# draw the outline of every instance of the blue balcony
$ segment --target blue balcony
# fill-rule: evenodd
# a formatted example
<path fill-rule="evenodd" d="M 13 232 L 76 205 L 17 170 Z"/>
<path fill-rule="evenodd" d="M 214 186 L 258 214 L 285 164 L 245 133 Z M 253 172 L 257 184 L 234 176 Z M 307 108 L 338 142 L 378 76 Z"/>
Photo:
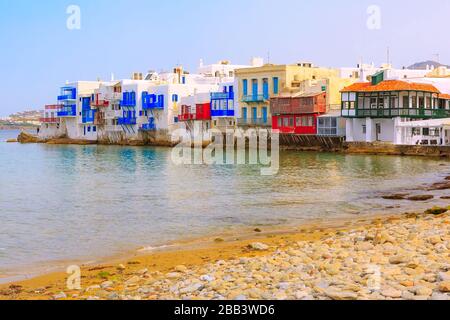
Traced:
<path fill-rule="evenodd" d="M 142 95 L 142 109 L 144 110 L 157 109 L 163 110 L 164 108 L 164 95 L 161 95 L 157 96 L 154 94 L 148 94 L 147 92 L 143 92 Z"/>
<path fill-rule="evenodd" d="M 234 92 L 214 92 L 212 93 L 211 94 L 211 100 L 234 100 Z"/>
<path fill-rule="evenodd" d="M 61 88 L 61 96 L 60 94 L 57 98 L 58 101 L 71 101 L 76 100 L 76 88 L 72 87 L 65 87 Z"/>
<path fill-rule="evenodd" d="M 82 122 L 83 124 L 94 123 L 95 117 L 95 110 L 91 110 L 87 111 L 85 110 L 83 111 L 82 112 Z"/>
<path fill-rule="evenodd" d="M 76 110 L 76 105 L 67 105 L 61 107 L 60 111 L 57 112 L 57 116 L 60 117 L 74 117 L 77 115 Z"/>
<path fill-rule="evenodd" d="M 156 125 L 154 121 L 154 118 L 150 118 L 149 121 L 149 123 L 143 124 L 141 128 L 142 131 L 155 131 L 156 129 Z"/>
<path fill-rule="evenodd" d="M 234 110 L 211 110 L 211 117 L 234 117 L 235 113 Z"/>
<path fill-rule="evenodd" d="M 120 118 L 118 118 L 118 125 L 123 125 L 127 126 L 131 125 L 135 125 L 137 124 L 137 120 L 136 118 L 122 117 Z"/>
<path fill-rule="evenodd" d="M 136 95 L 134 91 L 132 92 L 123 92 L 123 98 L 120 102 L 120 106 L 123 107 L 128 108 L 132 108 L 136 107 Z"/>
<path fill-rule="evenodd" d="M 270 98 L 263 94 L 259 95 L 260 94 L 255 94 L 251 95 L 244 95 L 242 99 L 242 102 L 248 103 L 255 102 L 264 102 L 268 100 Z"/>

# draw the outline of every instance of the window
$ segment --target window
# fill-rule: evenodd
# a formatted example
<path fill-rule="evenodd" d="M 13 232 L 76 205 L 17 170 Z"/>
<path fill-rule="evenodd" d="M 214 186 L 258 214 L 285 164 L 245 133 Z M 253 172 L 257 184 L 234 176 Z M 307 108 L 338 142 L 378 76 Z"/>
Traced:
<path fill-rule="evenodd" d="M 419 108 L 423 108 L 425 107 L 424 103 L 425 105 L 425 101 L 424 97 L 419 97 Z"/>
<path fill-rule="evenodd" d="M 413 96 L 412 99 L 412 106 L 413 108 L 417 108 L 417 96 Z"/>
<path fill-rule="evenodd" d="M 283 117 L 283 125 L 284 127 L 288 127 L 289 125 L 289 118 L 285 117 L 284 119 Z"/>
<path fill-rule="evenodd" d="M 269 82 L 267 78 L 264 78 L 263 81 L 263 93 L 264 99 L 269 99 Z"/>
<path fill-rule="evenodd" d="M 274 77 L 273 80 L 273 94 L 277 95 L 279 92 L 279 79 L 278 77 Z"/>
<path fill-rule="evenodd" d="M 90 132 L 91 130 L 91 126 L 88 126 L 87 131 Z"/>
<path fill-rule="evenodd" d="M 395 97 L 391 97 L 390 106 L 390 108 L 397 108 L 397 98 Z"/>
<path fill-rule="evenodd" d="M 426 102 L 426 106 L 427 108 L 431 108 L 432 101 L 431 97 L 427 97 Z"/>
<path fill-rule="evenodd" d="M 367 129 L 366 125 L 362 125 L 362 133 L 365 134 L 367 133 Z"/>
<path fill-rule="evenodd" d="M 248 95 L 248 81 L 249 80 L 245 79 L 243 81 L 243 94 L 244 96 Z"/>
<path fill-rule="evenodd" d="M 282 127 L 282 119 L 280 116 L 278 119 L 278 127 Z"/>
<path fill-rule="evenodd" d="M 294 127 L 294 119 L 295 118 L 291 117 L 289 119 L 289 125 L 290 127 Z"/>
<path fill-rule="evenodd" d="M 403 107 L 404 109 L 408 109 L 409 107 L 409 97 L 405 97 L 404 95 L 403 100 Z"/>
<path fill-rule="evenodd" d="M 178 95 L 177 94 L 173 94 L 172 97 L 172 102 L 178 102 Z"/>
<path fill-rule="evenodd" d="M 93 132 L 96 132 L 96 126 L 93 126 Z"/>
<path fill-rule="evenodd" d="M 301 125 L 301 117 L 296 117 L 296 127 L 300 127 Z"/>
<path fill-rule="evenodd" d="M 412 135 L 414 136 L 421 135 L 421 129 L 419 128 L 412 128 Z"/>

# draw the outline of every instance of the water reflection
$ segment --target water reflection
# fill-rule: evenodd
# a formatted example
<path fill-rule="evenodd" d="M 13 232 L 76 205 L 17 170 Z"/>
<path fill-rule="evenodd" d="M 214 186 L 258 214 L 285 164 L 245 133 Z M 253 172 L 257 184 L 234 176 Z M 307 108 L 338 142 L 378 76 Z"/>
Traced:
<path fill-rule="evenodd" d="M 215 166 L 197 165 L 175 165 L 171 160 L 171 150 L 164 148 L 97 146 L 61 146 L 0 144 L 0 169 L 2 173 L 0 188 L 0 240 L 0 268 L 64 259 L 82 259 L 108 255 L 144 245 L 159 245 L 175 239 L 198 236 L 244 226 L 251 227 L 263 225 L 296 224 L 311 218 L 326 219 L 385 210 L 386 206 L 393 205 L 379 198 L 380 191 L 393 192 L 435 179 L 437 173 L 446 171 L 440 159 L 385 157 L 315 153 L 285 152 L 281 154 L 279 175 L 262 177 L 258 165 L 219 165 Z M 407 204 L 403 204 L 399 211 L 404 211 Z"/>

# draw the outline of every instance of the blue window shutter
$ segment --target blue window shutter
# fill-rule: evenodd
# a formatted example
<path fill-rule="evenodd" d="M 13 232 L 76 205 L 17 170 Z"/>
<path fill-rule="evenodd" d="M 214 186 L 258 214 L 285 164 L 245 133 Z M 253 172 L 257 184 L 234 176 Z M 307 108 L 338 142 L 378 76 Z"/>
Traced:
<path fill-rule="evenodd" d="M 273 92 L 274 94 L 278 94 L 279 92 L 279 79 L 278 77 L 274 77 L 273 80 Z"/>
<path fill-rule="evenodd" d="M 243 94 L 244 96 L 248 95 L 248 81 L 249 80 L 245 79 L 243 81 Z"/>

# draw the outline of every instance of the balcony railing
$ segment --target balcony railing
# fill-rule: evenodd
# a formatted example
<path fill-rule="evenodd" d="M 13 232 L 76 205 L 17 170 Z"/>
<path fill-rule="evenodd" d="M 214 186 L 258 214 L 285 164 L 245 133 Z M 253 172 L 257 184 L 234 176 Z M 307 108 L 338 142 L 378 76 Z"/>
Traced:
<path fill-rule="evenodd" d="M 326 113 L 326 105 L 325 101 L 316 103 L 313 98 L 309 97 L 310 98 L 272 98 L 270 106 L 272 114 L 279 115 L 299 114 L 312 113 Z"/>
<path fill-rule="evenodd" d="M 40 118 L 40 122 L 43 123 L 51 124 L 54 123 L 59 123 L 60 121 L 60 119 L 56 117 L 42 117 L 44 118 Z"/>
<path fill-rule="evenodd" d="M 235 113 L 234 110 L 211 110 L 211 116 L 214 117 L 234 117 Z"/>
<path fill-rule="evenodd" d="M 91 108 L 97 108 L 108 107 L 109 105 L 109 101 L 103 100 L 95 100 L 91 101 Z"/>
<path fill-rule="evenodd" d="M 145 123 L 147 124 L 143 124 L 141 128 L 142 131 L 154 131 L 156 130 L 156 126 L 155 123 Z"/>
<path fill-rule="evenodd" d="M 202 121 L 206 121 L 211 120 L 211 118 L 210 114 L 203 114 L 189 113 L 186 113 L 179 115 L 178 119 L 180 120 L 178 121 L 187 121 L 191 120 Z"/>
<path fill-rule="evenodd" d="M 367 117 L 384 118 L 400 117 L 421 118 L 450 118 L 450 110 L 438 109 L 411 108 L 389 108 L 367 109 L 362 109 L 358 108 L 356 109 L 342 109 L 342 116 L 347 117 L 358 117 L 363 118 Z"/>
<path fill-rule="evenodd" d="M 61 109 L 61 105 L 46 105 L 45 108 L 45 110 L 57 110 Z"/>
<path fill-rule="evenodd" d="M 76 110 L 76 105 L 72 105 L 70 106 L 65 106 L 60 109 L 61 110 L 57 112 L 57 116 L 60 117 L 74 117 L 77 115 Z"/>
<path fill-rule="evenodd" d="M 251 102 L 264 102 L 270 99 L 266 96 L 262 94 L 261 95 L 257 94 L 259 95 L 244 95 L 242 99 L 242 102 L 248 103 Z"/>
<path fill-rule="evenodd" d="M 163 110 L 164 108 L 164 102 L 160 101 L 150 102 L 144 102 L 143 100 L 143 110 L 155 109 L 159 109 Z"/>
<path fill-rule="evenodd" d="M 272 125 L 271 121 L 270 119 L 256 118 L 251 119 L 249 118 L 238 118 L 237 121 L 238 126 L 245 126 L 264 127 L 271 127 Z"/>
<path fill-rule="evenodd" d="M 213 92 L 215 93 L 211 93 L 211 100 L 234 100 L 234 92 Z"/>
<path fill-rule="evenodd" d="M 136 125 L 137 123 L 137 118 L 126 118 L 120 117 L 122 118 L 118 118 L 118 125 Z"/>

